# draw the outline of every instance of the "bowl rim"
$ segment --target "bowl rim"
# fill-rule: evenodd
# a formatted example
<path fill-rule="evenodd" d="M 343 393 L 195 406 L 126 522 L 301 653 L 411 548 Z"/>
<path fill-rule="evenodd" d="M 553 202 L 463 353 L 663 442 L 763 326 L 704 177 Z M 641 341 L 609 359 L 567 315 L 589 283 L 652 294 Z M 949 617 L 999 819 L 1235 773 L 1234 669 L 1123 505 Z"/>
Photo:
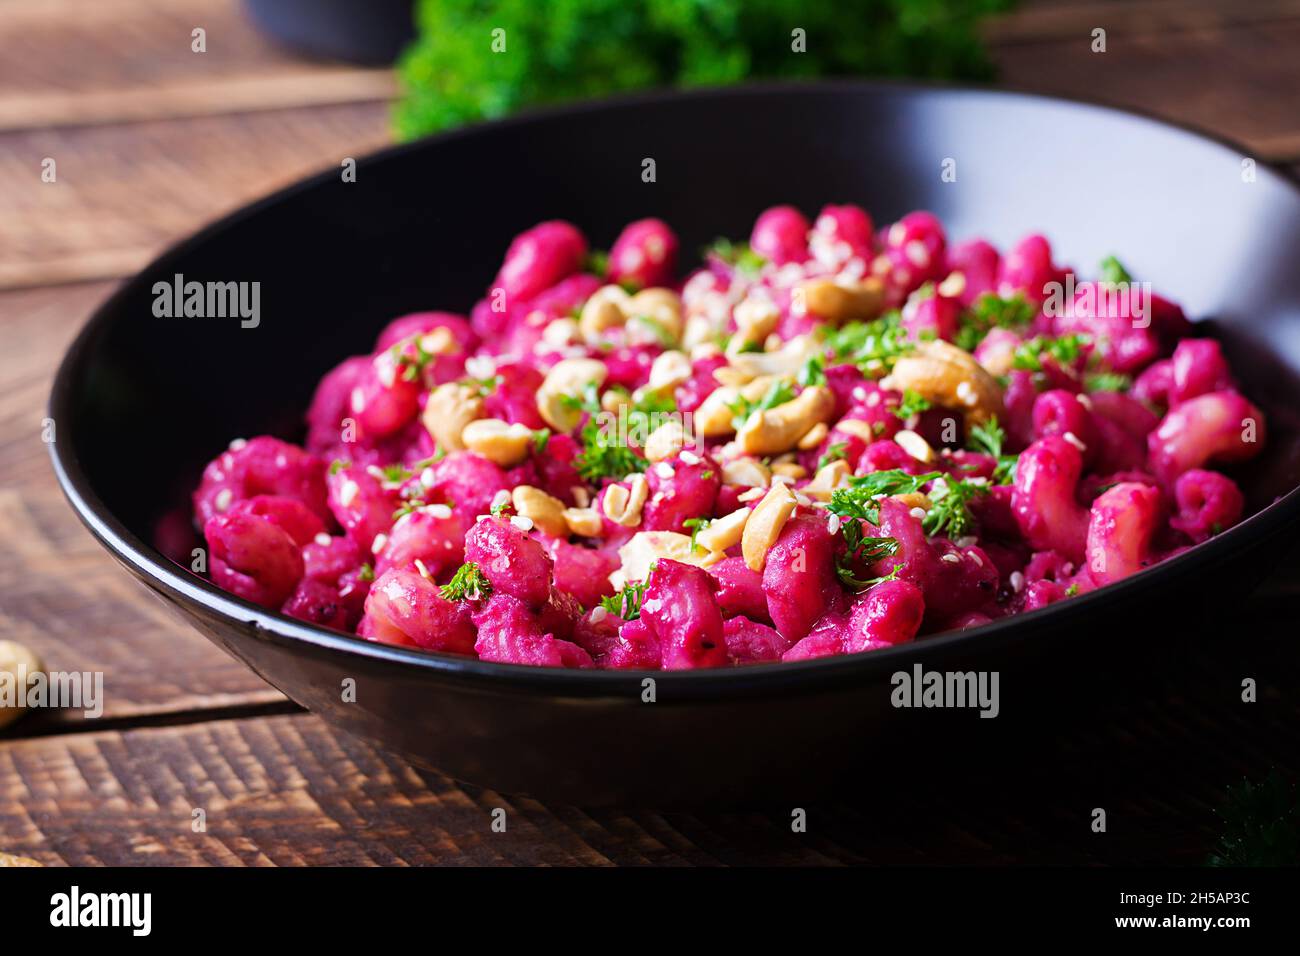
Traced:
<path fill-rule="evenodd" d="M 1300 484 L 1224 533 L 1122 580 L 1044 608 L 886 648 L 810 660 L 679 671 L 572 669 L 509 664 L 376 642 L 304 622 L 249 602 L 180 567 L 125 527 L 99 499 L 66 438 L 57 439 L 48 443 L 54 472 L 65 497 L 88 530 L 130 572 L 172 600 L 223 619 L 268 641 L 290 648 L 338 654 L 378 664 L 412 664 L 411 677 L 421 672 L 544 694 L 577 697 L 638 697 L 647 677 L 671 700 L 727 698 L 784 691 L 801 693 L 857 683 L 877 673 L 911 666 L 949 651 L 987 651 L 1017 640 L 1040 624 L 1086 616 L 1107 601 L 1128 600 L 1163 579 L 1176 578 L 1279 535 L 1300 518 Z M 405 143 L 391 145 L 357 158 L 358 168 L 493 130 L 523 128 L 551 120 L 682 101 L 790 95 L 866 94 L 971 96 L 999 100 L 1037 101 L 1045 105 L 1102 112 L 1125 120 L 1153 124 L 1232 152 L 1238 159 L 1252 152 L 1228 138 L 1136 109 L 1123 109 L 1080 98 L 1053 96 L 1012 88 L 888 79 L 836 79 L 815 81 L 774 81 L 680 90 L 652 90 L 525 110 L 506 118 L 471 124 Z M 47 413 L 64 436 L 75 433 L 74 393 L 97 338 L 117 316 L 122 302 L 137 291 L 145 276 L 163 270 L 217 234 L 284 200 L 332 181 L 338 172 L 332 168 L 307 176 L 218 218 L 171 246 L 127 279 L 96 307 L 63 356 L 53 380 Z M 1300 176 L 1256 158 L 1257 175 L 1273 176 L 1300 197 Z"/>

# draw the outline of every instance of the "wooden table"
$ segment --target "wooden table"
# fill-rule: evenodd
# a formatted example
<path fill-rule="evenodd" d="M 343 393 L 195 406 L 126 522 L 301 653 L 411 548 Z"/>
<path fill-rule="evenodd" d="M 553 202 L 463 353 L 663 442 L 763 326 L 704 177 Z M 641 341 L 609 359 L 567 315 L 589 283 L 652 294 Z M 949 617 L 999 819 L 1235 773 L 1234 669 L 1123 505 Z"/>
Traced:
<path fill-rule="evenodd" d="M 335 733 L 184 626 L 114 564 L 76 521 L 56 487 L 39 431 L 55 362 L 89 312 L 125 276 L 207 220 L 291 180 L 388 143 L 387 102 L 395 89 L 391 73 L 300 61 L 255 34 L 233 0 L 13 0 L 0 5 L 0 519 L 0 636 L 30 644 L 56 669 L 104 672 L 107 710 L 97 722 L 58 712 L 32 714 L 0 735 L 0 850 L 55 864 L 767 863 L 1005 861 L 1199 862 L 1215 833 L 1212 809 L 1226 784 L 1276 765 L 1294 780 L 1298 766 L 1293 574 L 1274 577 L 1243 613 L 1257 640 L 1232 661 L 1188 662 L 1148 698 L 1059 731 L 1054 755 L 1036 755 L 1028 774 L 993 766 L 938 792 L 910 794 L 903 785 L 881 815 L 881 795 L 844 794 L 811 810 L 808 834 L 791 834 L 788 808 L 716 807 L 689 812 L 597 811 L 551 806 L 463 787 Z M 993 48 L 1007 84 L 1135 106 L 1240 139 L 1261 159 L 1300 164 L 1300 0 L 1039 0 L 990 27 Z M 1113 832 L 1102 840 L 1089 833 L 1087 813 L 1095 805 L 1112 806 Z M 1255 672 L 1262 690 L 1253 710 L 1238 700 L 1239 675 Z M 501 805 L 511 810 L 508 834 L 492 834 L 488 813 Z M 197 25 L 207 30 L 207 53 L 190 52 L 190 33 Z M 1094 27 L 1107 29 L 1107 53 L 1089 50 Z M 40 180 L 45 158 L 56 160 L 56 183 Z M 192 832 L 193 809 L 206 811 L 207 832 Z"/>

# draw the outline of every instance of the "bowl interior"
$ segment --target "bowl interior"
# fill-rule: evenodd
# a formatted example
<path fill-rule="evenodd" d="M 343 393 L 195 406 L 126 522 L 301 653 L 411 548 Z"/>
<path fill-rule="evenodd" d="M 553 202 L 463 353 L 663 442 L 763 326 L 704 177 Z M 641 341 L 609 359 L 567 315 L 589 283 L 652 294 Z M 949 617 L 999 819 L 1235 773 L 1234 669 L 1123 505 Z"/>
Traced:
<path fill-rule="evenodd" d="M 793 203 L 811 215 L 826 201 L 860 202 L 882 224 L 912 209 L 928 208 L 943 218 L 953 241 L 981 234 L 1002 247 L 1035 230 L 1048 234 L 1060 260 L 1088 274 L 1109 253 L 1222 336 L 1249 392 L 1269 414 L 1269 451 L 1238 474 L 1255 509 L 1300 485 L 1296 412 L 1300 386 L 1300 195 L 1290 181 L 1220 143 L 1140 117 L 1076 103 L 994 92 L 845 84 L 800 88 L 772 87 L 629 99 L 480 127 L 386 152 L 360 163 L 354 183 L 332 170 L 217 224 L 166 255 L 130 283 L 101 311 L 65 367 L 56 396 L 62 453 L 74 457 L 92 493 L 129 532 L 145 542 L 184 504 L 202 466 L 234 437 L 268 433 L 299 438 L 301 416 L 321 375 L 348 355 L 368 351 L 378 330 L 392 317 L 426 308 L 466 311 L 490 283 L 510 237 L 540 220 L 565 217 L 604 247 L 633 218 L 660 215 L 677 229 L 689 253 L 719 236 L 745 237 L 758 210 L 777 202 Z M 238 318 L 173 318 L 154 315 L 155 282 L 173 283 L 178 274 L 186 280 L 259 283 L 260 323 L 245 329 Z"/>

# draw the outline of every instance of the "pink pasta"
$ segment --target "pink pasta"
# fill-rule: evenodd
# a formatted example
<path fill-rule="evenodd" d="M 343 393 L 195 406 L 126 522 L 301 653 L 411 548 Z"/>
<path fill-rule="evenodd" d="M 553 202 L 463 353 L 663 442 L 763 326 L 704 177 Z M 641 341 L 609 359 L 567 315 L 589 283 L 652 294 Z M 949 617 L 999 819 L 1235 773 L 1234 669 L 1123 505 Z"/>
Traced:
<path fill-rule="evenodd" d="M 1267 425 L 1221 345 L 1110 258 L 1098 274 L 1077 275 L 1039 233 L 1001 249 L 979 237 L 953 241 L 938 218 L 922 210 L 882 223 L 857 204 L 832 203 L 813 211 L 778 205 L 759 214 L 746 243 L 720 241 L 684 274 L 688 252 L 668 222 L 650 217 L 626 225 L 602 254 L 574 224 L 551 219 L 504 243 L 504 261 L 468 315 L 430 309 L 386 318 L 371 350 L 326 370 L 306 411 L 302 446 L 266 435 L 234 441 L 208 464 L 191 499 L 212 582 L 240 598 L 308 623 L 399 646 L 527 666 L 644 670 L 761 666 L 888 649 L 1057 604 L 1128 578 L 1229 530 L 1249 512 L 1238 471 L 1266 445 Z"/>

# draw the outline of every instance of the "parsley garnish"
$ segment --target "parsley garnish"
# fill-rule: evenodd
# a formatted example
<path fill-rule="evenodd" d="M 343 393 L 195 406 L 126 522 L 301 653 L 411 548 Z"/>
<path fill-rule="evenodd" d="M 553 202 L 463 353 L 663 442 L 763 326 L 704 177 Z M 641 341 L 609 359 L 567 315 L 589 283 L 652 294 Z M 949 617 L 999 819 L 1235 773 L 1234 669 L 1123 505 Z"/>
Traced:
<path fill-rule="evenodd" d="M 1073 582 L 1065 589 L 1065 596 L 1070 597 L 1076 596 L 1079 592 L 1080 588 L 1078 582 Z"/>
<path fill-rule="evenodd" d="M 364 582 L 374 582 L 375 576 L 373 566 L 368 562 L 362 564 L 359 571 L 359 579 Z"/>
<path fill-rule="evenodd" d="M 683 522 L 684 526 L 692 529 L 690 541 L 692 553 L 699 548 L 697 541 L 698 534 L 710 524 L 710 520 L 698 517 L 687 519 Z"/>
<path fill-rule="evenodd" d="M 931 506 L 922 520 L 922 526 L 927 535 L 946 534 L 951 540 L 967 535 L 974 525 L 974 518 L 969 509 L 969 501 L 976 497 L 987 495 L 989 490 L 987 485 L 946 475 L 942 484 L 930 491 Z"/>
<path fill-rule="evenodd" d="M 336 475 L 344 469 L 351 467 L 350 462 L 342 459 L 335 459 L 329 467 L 329 475 L 334 476 Z"/>
<path fill-rule="evenodd" d="M 586 271 L 601 278 L 605 278 L 608 273 L 610 258 L 609 252 L 602 250 L 592 250 L 587 257 L 584 265 Z"/>
<path fill-rule="evenodd" d="M 602 410 L 596 384 L 588 383 L 581 398 L 566 395 L 562 400 L 567 406 L 587 412 L 587 418 L 580 435 L 584 450 L 576 458 L 575 465 L 580 475 L 588 482 L 594 484 L 607 477 L 620 478 L 629 474 L 644 471 L 649 463 L 634 450 L 619 442 L 617 434 L 609 435 L 596 421 Z M 631 433 L 649 435 L 654 415 L 667 413 L 677 409 L 673 397 L 649 392 L 627 412 L 627 426 Z"/>
<path fill-rule="evenodd" d="M 824 333 L 824 342 L 837 358 L 844 359 L 869 372 L 886 371 L 898 357 L 912 350 L 913 345 L 908 340 L 902 327 L 900 314 L 896 310 L 869 322 L 855 321 Z"/>
<path fill-rule="evenodd" d="M 739 431 L 752 414 L 779 406 L 793 400 L 797 395 L 795 387 L 786 378 L 778 378 L 771 383 L 762 397 L 756 402 L 752 402 L 740 396 L 728 405 L 734 415 L 732 424 L 734 429 Z"/>
<path fill-rule="evenodd" d="M 890 469 L 850 478 L 850 487 L 833 490 L 828 510 L 843 517 L 864 519 L 875 525 L 879 525 L 879 498 L 918 492 L 924 484 L 943 476 L 941 472 L 932 472 L 920 475 L 911 475 L 899 469 Z"/>
<path fill-rule="evenodd" d="M 798 376 L 798 381 L 801 386 L 826 385 L 827 381 L 824 369 L 824 357 L 819 353 L 815 353 L 808 358 Z"/>
<path fill-rule="evenodd" d="M 737 271 L 755 277 L 767 263 L 766 258 L 756 252 L 746 243 L 735 243 L 725 238 L 719 238 L 704 251 L 705 258 L 713 257 L 731 266 Z"/>
<path fill-rule="evenodd" d="M 1055 363 L 1063 368 L 1073 365 L 1080 356 L 1082 347 L 1091 341 L 1089 336 L 1073 333 L 1057 338 L 1037 336 L 1017 346 L 1012 363 L 1014 368 L 1034 372 L 1042 372 L 1044 356 L 1050 357 Z"/>
<path fill-rule="evenodd" d="M 644 326 L 652 332 L 662 348 L 669 349 L 676 347 L 676 340 L 672 334 L 661 321 L 647 314 L 634 314 L 629 320 Z"/>
<path fill-rule="evenodd" d="M 972 450 L 994 457 L 997 461 L 992 478 L 994 485 L 1014 485 L 1019 456 L 1004 454 L 1005 432 L 994 415 L 986 424 L 973 426 L 970 431 L 968 441 Z"/>
<path fill-rule="evenodd" d="M 443 598 L 450 601 L 473 600 L 485 599 L 493 592 L 490 581 L 475 562 L 467 562 L 458 569 L 449 583 L 440 587 L 440 593 Z"/>
<path fill-rule="evenodd" d="M 845 459 L 847 451 L 847 442 L 837 442 L 830 445 L 827 450 L 819 459 L 816 466 L 818 470 L 835 461 Z"/>
<path fill-rule="evenodd" d="M 882 579 L 860 579 L 856 577 L 852 566 L 853 562 L 871 563 L 896 554 L 898 550 L 898 541 L 891 537 L 879 537 L 863 536 L 861 522 L 851 519 L 841 523 L 841 534 L 847 546 L 847 550 L 844 556 L 836 561 L 836 574 L 846 586 L 861 591 Z"/>
<path fill-rule="evenodd" d="M 903 394 L 899 404 L 891 410 L 894 415 L 904 421 L 931 408 L 932 403 L 914 390 L 906 389 Z"/>
<path fill-rule="evenodd" d="M 533 438 L 536 455 L 544 454 L 548 446 L 551 435 L 550 430 L 545 428 L 533 431 Z"/>
<path fill-rule="evenodd" d="M 423 500 L 418 498 L 409 498 L 400 507 L 393 512 L 392 519 L 394 522 L 426 506 L 427 503 Z"/>
<path fill-rule="evenodd" d="M 1126 374 L 1111 372 L 1098 372 L 1085 377 L 1085 386 L 1088 391 L 1096 392 L 1100 391 L 1117 392 L 1127 391 L 1132 383 L 1131 378 Z"/>
<path fill-rule="evenodd" d="M 973 351 L 993 328 L 1019 329 L 1029 325 L 1033 320 L 1038 309 L 1019 293 L 1005 298 L 986 292 L 978 297 L 967 311 L 960 317 L 958 330 L 953 343 L 967 351 Z"/>
<path fill-rule="evenodd" d="M 633 620 L 639 618 L 646 588 L 646 584 L 642 582 L 634 582 L 627 585 L 620 591 L 614 595 L 601 598 L 600 606 L 604 608 L 609 612 L 626 620 Z"/>
<path fill-rule="evenodd" d="M 1253 783 L 1244 779 L 1239 785 L 1228 788 L 1225 801 L 1215 812 L 1223 822 L 1223 828 L 1207 863 L 1212 866 L 1252 866 L 1293 865 L 1300 856 L 1300 811 L 1294 790 L 1274 768 L 1260 783 Z"/>
<path fill-rule="evenodd" d="M 1099 277 L 1101 282 L 1109 284 L 1128 283 L 1132 282 L 1132 276 L 1113 254 L 1103 259 L 1099 266 Z"/>

